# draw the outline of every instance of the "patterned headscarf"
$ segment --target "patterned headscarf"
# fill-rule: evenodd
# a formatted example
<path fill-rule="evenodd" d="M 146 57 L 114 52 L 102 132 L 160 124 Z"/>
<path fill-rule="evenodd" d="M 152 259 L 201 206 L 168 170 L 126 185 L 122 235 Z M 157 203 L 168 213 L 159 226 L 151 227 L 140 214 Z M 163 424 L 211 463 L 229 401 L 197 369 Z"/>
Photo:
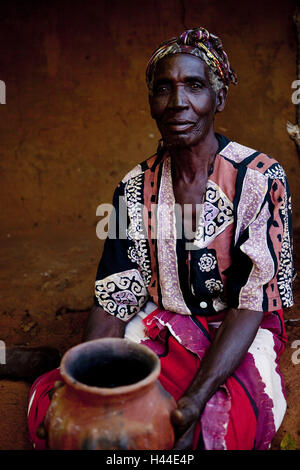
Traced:
<path fill-rule="evenodd" d="M 153 79 L 156 66 L 159 60 L 170 54 L 185 53 L 194 55 L 205 61 L 212 71 L 223 83 L 227 89 L 231 80 L 232 84 L 237 84 L 237 78 L 236 74 L 230 65 L 227 55 L 224 50 L 220 38 L 210 33 L 204 28 L 200 27 L 183 32 L 179 37 L 175 37 L 162 43 L 154 52 L 148 63 L 146 74 L 146 79 L 149 90 L 152 91 Z"/>

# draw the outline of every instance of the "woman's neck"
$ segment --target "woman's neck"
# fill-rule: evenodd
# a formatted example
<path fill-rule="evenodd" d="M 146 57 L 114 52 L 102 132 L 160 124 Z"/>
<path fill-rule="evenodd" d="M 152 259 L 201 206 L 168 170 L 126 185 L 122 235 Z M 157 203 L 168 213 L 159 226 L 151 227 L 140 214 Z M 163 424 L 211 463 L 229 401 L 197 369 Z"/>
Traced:
<path fill-rule="evenodd" d="M 175 147 L 168 149 L 172 159 L 172 169 L 174 178 L 182 180 L 186 183 L 191 183 L 198 179 L 202 179 L 208 176 L 216 154 L 218 149 L 218 141 L 214 133 L 206 136 L 204 140 L 199 142 L 198 146 L 179 148 L 181 147 Z"/>

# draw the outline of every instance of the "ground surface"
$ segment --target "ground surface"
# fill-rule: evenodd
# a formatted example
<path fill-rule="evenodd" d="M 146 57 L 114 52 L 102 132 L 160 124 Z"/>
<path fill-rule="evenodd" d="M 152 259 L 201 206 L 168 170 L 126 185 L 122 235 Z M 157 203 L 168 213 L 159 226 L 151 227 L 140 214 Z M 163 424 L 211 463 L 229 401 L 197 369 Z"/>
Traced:
<path fill-rule="evenodd" d="M 94 227 L 84 230 L 80 228 L 61 234 L 55 229 L 27 234 L 7 233 L 1 235 L 0 274 L 0 296 L 1 300 L 0 319 L 0 338 L 7 346 L 18 345 L 38 346 L 43 345 L 50 345 L 58 348 L 62 353 L 79 342 L 88 311 L 92 304 L 93 286 L 98 260 L 103 246 L 101 241 L 96 238 Z M 27 437 L 26 418 L 27 399 L 30 385 L 22 381 L 1 380 L 0 385 L 0 450 L 13 450 L 32 449 Z M 295 341 L 300 339 L 300 324 L 293 326 L 287 325 L 288 343 L 281 361 L 281 368 L 285 380 L 288 405 L 287 413 L 272 446 L 273 449 L 280 449 L 281 440 L 290 436 L 295 446 L 300 450 L 300 402 L 298 396 L 300 385 L 300 364 L 293 363 L 291 355 L 297 351 L 291 347 Z M 286 319 L 300 318 L 300 279 L 295 280 L 295 306 L 286 313 Z M 300 272 L 300 257 L 296 255 L 300 248 L 300 230 L 295 235 L 295 262 L 297 271 Z M 296 358 L 300 360 L 300 352 Z"/>

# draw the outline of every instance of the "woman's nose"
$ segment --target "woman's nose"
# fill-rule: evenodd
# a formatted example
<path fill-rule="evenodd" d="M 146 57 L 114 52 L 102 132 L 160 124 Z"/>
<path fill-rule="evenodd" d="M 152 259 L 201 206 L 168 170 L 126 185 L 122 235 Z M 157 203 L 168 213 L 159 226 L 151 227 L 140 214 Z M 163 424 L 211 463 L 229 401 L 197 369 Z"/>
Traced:
<path fill-rule="evenodd" d="M 183 108 L 187 106 L 187 100 L 184 88 L 183 86 L 175 86 L 173 90 L 170 97 L 169 103 L 169 107 L 174 108 Z"/>

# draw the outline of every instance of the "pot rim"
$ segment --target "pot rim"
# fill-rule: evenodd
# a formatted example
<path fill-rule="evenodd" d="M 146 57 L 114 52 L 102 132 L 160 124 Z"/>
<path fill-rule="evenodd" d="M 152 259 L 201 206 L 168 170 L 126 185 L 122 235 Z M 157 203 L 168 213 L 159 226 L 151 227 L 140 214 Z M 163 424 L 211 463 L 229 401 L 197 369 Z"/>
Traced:
<path fill-rule="evenodd" d="M 161 368 L 160 361 L 155 352 L 145 345 L 138 343 L 136 343 L 126 338 L 100 338 L 81 343 L 71 348 L 65 352 L 61 360 L 60 371 L 62 377 L 66 384 L 67 384 L 79 392 L 89 393 L 96 397 L 115 397 L 133 392 L 135 393 L 139 390 L 143 390 L 153 384 L 159 376 Z M 143 379 L 133 384 L 108 388 L 88 385 L 73 378 L 67 370 L 71 355 L 77 352 L 86 350 L 92 345 L 98 346 L 107 344 L 112 345 L 120 344 L 123 346 L 127 345 L 132 348 L 138 350 L 149 357 L 151 357 L 153 361 L 153 370 Z"/>

